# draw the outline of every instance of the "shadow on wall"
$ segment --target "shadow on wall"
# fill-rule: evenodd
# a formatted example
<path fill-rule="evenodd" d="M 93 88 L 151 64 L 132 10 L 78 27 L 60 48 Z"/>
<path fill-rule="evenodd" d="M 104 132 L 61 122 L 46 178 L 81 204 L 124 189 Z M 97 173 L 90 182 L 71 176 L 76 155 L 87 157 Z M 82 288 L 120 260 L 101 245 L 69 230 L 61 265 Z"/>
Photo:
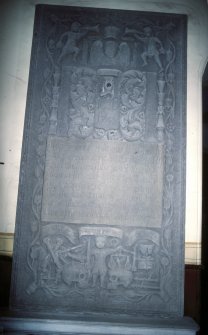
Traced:
<path fill-rule="evenodd" d="M 204 73 L 202 83 L 202 99 L 203 121 L 203 173 L 202 196 L 202 265 L 201 288 L 201 327 L 204 334 L 208 334 L 208 324 L 207 315 L 208 303 L 207 305 L 208 297 L 208 247 L 207 249 L 208 241 L 208 172 L 207 174 L 208 168 L 208 65 L 207 63 Z"/>
<path fill-rule="evenodd" d="M 0 308 L 4 308 L 8 307 L 9 303 L 9 296 L 10 290 L 11 276 L 12 262 L 12 258 L 13 257 L 0 255 L 0 298 Z"/>

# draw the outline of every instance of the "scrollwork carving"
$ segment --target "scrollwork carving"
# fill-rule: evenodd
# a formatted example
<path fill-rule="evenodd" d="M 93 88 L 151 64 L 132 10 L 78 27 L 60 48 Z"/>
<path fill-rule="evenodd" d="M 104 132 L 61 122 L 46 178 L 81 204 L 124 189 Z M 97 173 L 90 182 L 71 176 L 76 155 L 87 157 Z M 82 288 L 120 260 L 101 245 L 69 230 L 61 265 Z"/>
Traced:
<path fill-rule="evenodd" d="M 72 135 L 80 137 L 85 138 L 92 134 L 94 127 L 94 120 L 96 92 L 96 84 L 95 71 L 88 69 L 78 69 L 73 71 L 71 77 L 70 97 L 71 105 L 69 111 L 69 128 L 68 133 L 70 137 Z"/>
<path fill-rule="evenodd" d="M 130 70 L 124 73 L 122 77 L 120 94 L 121 92 L 121 100 L 122 104 L 121 107 L 120 130 L 122 134 L 125 139 L 131 141 L 139 140 L 144 140 L 145 130 L 145 111 L 146 89 L 146 77 L 144 73 L 137 71 Z"/>

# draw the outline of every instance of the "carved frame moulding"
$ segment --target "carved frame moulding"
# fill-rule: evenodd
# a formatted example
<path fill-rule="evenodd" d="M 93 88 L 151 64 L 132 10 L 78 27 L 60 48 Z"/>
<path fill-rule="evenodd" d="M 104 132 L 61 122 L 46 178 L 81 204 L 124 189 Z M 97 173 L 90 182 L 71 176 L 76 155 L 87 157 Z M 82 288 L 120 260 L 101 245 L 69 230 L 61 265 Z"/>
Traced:
<path fill-rule="evenodd" d="M 74 313 L 106 313 L 166 317 L 181 317 L 183 313 L 184 254 L 185 169 L 186 99 L 186 16 L 180 15 L 118 10 L 38 5 L 35 20 L 22 154 L 15 238 L 11 298 L 11 308 L 15 310 L 66 315 Z"/>

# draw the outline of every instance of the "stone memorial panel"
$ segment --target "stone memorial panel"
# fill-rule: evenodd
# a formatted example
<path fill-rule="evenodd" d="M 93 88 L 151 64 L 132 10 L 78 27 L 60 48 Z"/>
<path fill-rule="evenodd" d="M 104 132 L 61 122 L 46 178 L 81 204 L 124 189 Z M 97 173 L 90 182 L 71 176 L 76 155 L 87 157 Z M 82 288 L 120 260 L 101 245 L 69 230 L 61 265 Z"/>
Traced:
<path fill-rule="evenodd" d="M 109 141 L 69 139 L 64 137 L 59 137 L 49 136 L 47 144 L 42 206 L 42 221 L 73 223 L 102 224 L 127 225 L 145 227 L 161 227 L 162 221 L 163 167 L 163 146 L 151 143 L 142 144 L 113 141 Z"/>
<path fill-rule="evenodd" d="M 184 221 L 185 193 L 185 154 L 186 110 L 185 106 L 186 54 L 186 16 L 180 15 L 74 7 L 39 5 L 36 11 L 23 145 L 18 199 L 11 299 L 11 307 L 15 310 L 37 312 L 41 314 L 56 313 L 60 316 L 76 313 L 124 314 L 157 317 L 180 317 L 183 313 Z"/>

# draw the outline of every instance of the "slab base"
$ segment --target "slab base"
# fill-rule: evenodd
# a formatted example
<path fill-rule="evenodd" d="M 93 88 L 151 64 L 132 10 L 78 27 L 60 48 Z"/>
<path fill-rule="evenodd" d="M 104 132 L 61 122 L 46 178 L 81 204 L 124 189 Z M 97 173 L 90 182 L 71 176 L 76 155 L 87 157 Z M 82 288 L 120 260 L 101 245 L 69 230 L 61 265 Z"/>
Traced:
<path fill-rule="evenodd" d="M 112 320 L 105 316 L 98 318 L 92 318 L 89 316 L 82 317 L 78 319 L 76 318 L 70 320 L 62 319 L 47 319 L 9 316 L 0 317 L 0 333 L 4 334 L 20 334 L 24 333 L 26 335 L 48 334 L 79 335 L 103 334 L 104 335 L 147 335 L 195 335 L 199 328 L 197 324 L 192 319 L 187 317 L 174 319 L 153 319 L 125 318 L 121 320 L 117 316 L 117 320 Z"/>

